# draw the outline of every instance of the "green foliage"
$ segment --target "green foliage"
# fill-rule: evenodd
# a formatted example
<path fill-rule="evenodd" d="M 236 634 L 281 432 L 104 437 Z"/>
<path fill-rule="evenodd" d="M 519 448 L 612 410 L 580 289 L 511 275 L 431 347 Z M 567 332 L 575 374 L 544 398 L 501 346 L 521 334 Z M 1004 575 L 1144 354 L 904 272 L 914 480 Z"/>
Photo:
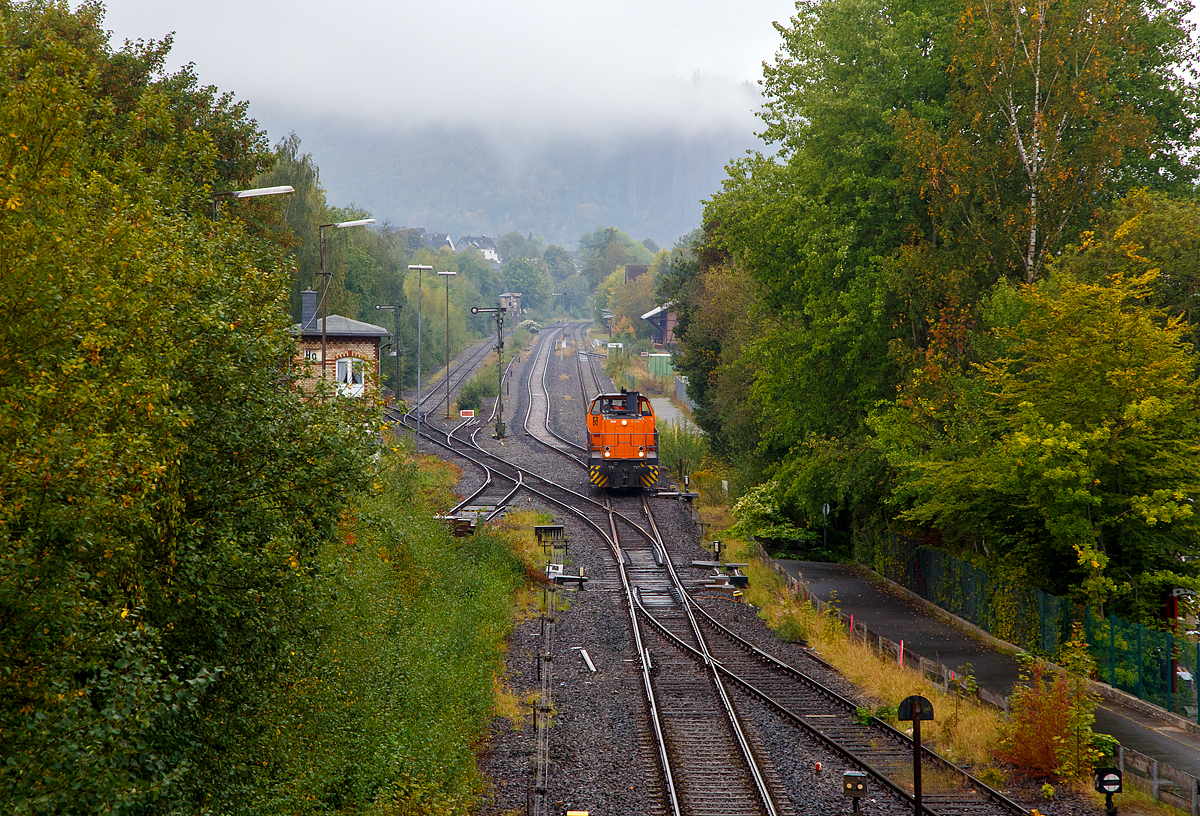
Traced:
<path fill-rule="evenodd" d="M 556 245 L 550 245 L 542 254 L 542 258 L 556 285 L 576 274 L 575 259 L 567 250 Z"/>
<path fill-rule="evenodd" d="M 453 539 L 433 517 L 435 508 L 421 498 L 421 477 L 404 454 L 388 455 L 375 494 L 362 498 L 339 536 L 322 547 L 307 627 L 315 635 L 298 648 L 278 681 L 278 694 L 263 723 L 272 726 L 265 757 L 247 801 L 226 800 L 229 813 L 317 813 L 338 812 L 463 814 L 474 811 L 482 788 L 472 749 L 491 717 L 494 680 L 503 669 L 502 654 L 509 623 L 510 596 L 525 574 L 505 542 L 486 530 L 466 539 Z"/>
<path fill-rule="evenodd" d="M 754 487 L 747 491 L 737 502 L 732 509 L 736 522 L 730 529 L 732 534 L 743 538 L 753 536 L 761 539 L 778 540 L 793 542 L 810 541 L 820 537 L 817 533 L 799 528 L 785 518 L 780 508 L 778 497 L 779 486 L 777 482 L 768 481 Z"/>
<path fill-rule="evenodd" d="M 872 418 L 880 449 L 900 474 L 895 494 L 905 520 L 934 525 L 955 541 L 983 534 L 1001 554 L 1015 556 L 1041 585 L 1061 593 L 1074 586 L 1082 599 L 1097 603 L 1131 588 L 1118 575 L 1137 584 L 1156 571 L 1185 572 L 1179 556 L 1190 551 L 1196 520 L 1186 497 L 1195 493 L 1200 451 L 1194 442 L 1196 421 L 1194 358 L 1182 336 L 1185 326 L 1144 305 L 1154 273 L 1127 280 L 1117 273 L 1102 284 L 1085 284 L 1058 275 L 1044 285 L 1021 290 L 1025 315 L 1015 327 L 996 329 L 995 342 L 1004 355 L 965 373 L 950 360 L 931 356 L 910 389 Z"/>
<path fill-rule="evenodd" d="M 649 265 L 654 256 L 645 246 L 622 231 L 613 227 L 599 227 L 594 231 L 580 236 L 578 257 L 582 265 L 582 273 L 593 288 L 615 271 L 622 270 L 625 265 L 632 264 Z"/>
<path fill-rule="evenodd" d="M 7 135 L 0 213 L 0 334 L 0 433 L 6 453 L 0 484 L 0 797 L 13 813 L 199 811 L 212 791 L 238 797 L 257 757 L 274 680 L 294 646 L 310 635 L 295 614 L 310 602 L 309 566 L 342 514 L 345 499 L 367 482 L 372 450 L 361 429 L 374 421 L 368 409 L 347 402 L 312 400 L 295 386 L 286 296 L 292 270 L 281 246 L 277 201 L 225 202 L 218 220 L 212 220 L 209 193 L 246 187 L 271 162 L 263 136 L 231 97 L 197 85 L 192 70 L 162 75 L 169 43 L 139 43 L 111 52 L 98 6 L 31 3 L 0 8 L 0 124 Z"/>
<path fill-rule="evenodd" d="M 524 308 L 534 309 L 550 305 L 552 291 L 546 270 L 539 259 L 529 259 L 522 257 L 516 257 L 505 261 L 501 274 L 508 292 L 522 293 L 522 304 Z"/>
<path fill-rule="evenodd" d="M 688 422 L 671 423 L 660 421 L 656 423 L 658 433 L 658 447 L 660 466 L 669 471 L 674 471 L 682 460 L 684 472 L 689 473 L 698 469 L 708 453 L 707 441 L 700 430 Z"/>
<path fill-rule="evenodd" d="M 484 400 L 497 397 L 499 386 L 496 365 L 492 364 L 479 371 L 460 389 L 457 402 L 460 409 L 480 410 Z"/>

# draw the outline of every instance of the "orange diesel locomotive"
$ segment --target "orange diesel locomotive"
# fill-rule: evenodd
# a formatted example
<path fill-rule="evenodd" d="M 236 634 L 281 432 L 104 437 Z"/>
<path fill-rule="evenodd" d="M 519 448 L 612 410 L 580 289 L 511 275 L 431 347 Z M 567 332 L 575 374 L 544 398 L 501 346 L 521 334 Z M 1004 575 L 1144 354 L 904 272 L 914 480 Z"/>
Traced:
<path fill-rule="evenodd" d="M 589 473 L 590 482 L 596 486 L 617 489 L 653 488 L 658 482 L 658 437 L 655 425 L 655 416 L 649 400 L 638 392 L 623 392 L 616 394 L 600 394 L 593 399 L 587 418 Z"/>

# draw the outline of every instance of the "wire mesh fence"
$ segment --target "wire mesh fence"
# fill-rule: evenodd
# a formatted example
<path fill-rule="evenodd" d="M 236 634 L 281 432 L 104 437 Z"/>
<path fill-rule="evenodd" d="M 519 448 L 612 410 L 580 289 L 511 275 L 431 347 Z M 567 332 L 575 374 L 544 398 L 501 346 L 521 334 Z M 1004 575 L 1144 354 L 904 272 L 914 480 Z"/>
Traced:
<path fill-rule="evenodd" d="M 1197 670 L 1200 665 L 1200 645 L 1194 636 L 1179 633 L 1176 620 L 1164 622 L 1177 631 L 1163 632 L 1112 616 L 1097 618 L 1089 606 L 1074 606 L 1068 599 L 1002 580 L 961 559 L 896 538 L 880 573 L 930 602 L 966 620 L 999 639 L 1049 659 L 1057 659 L 1077 624 L 1097 665 L 1096 679 L 1176 714 L 1200 722 L 1200 705 L 1197 701 Z"/>

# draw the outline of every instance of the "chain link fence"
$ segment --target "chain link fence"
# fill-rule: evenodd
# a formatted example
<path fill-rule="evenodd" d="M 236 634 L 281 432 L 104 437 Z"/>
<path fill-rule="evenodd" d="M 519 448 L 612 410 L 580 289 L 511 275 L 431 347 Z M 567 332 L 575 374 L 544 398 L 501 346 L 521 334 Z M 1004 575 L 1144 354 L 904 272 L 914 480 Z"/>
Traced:
<path fill-rule="evenodd" d="M 1097 618 L 1089 606 L 1076 607 L 1063 597 L 1004 581 L 961 559 L 893 537 L 891 551 L 878 572 L 927 600 L 964 619 L 997 638 L 1052 660 L 1059 657 L 1063 644 L 1070 640 L 1075 623 L 1081 624 L 1088 649 L 1097 664 L 1096 679 L 1178 715 L 1200 722 L 1200 706 L 1197 702 L 1197 669 L 1200 664 L 1200 645 L 1194 635 L 1159 631 L 1112 616 Z"/>

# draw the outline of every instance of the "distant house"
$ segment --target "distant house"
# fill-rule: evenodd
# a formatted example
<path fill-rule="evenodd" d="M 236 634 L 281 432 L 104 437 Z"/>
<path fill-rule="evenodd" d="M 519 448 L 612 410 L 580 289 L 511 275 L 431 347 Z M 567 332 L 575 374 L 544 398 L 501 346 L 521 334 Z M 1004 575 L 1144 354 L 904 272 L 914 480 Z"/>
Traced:
<path fill-rule="evenodd" d="M 644 265 L 625 265 L 625 283 L 628 284 L 635 280 L 642 275 L 648 272 L 650 266 Z"/>
<path fill-rule="evenodd" d="M 504 293 L 499 296 L 501 305 L 507 309 L 507 313 L 512 319 L 523 314 L 522 307 L 522 293 Z"/>
<path fill-rule="evenodd" d="M 481 252 L 486 260 L 499 264 L 501 262 L 498 247 L 494 240 L 485 236 L 462 236 L 457 243 L 460 251 L 469 246 L 476 248 Z"/>
<path fill-rule="evenodd" d="M 649 322 L 654 328 L 653 342 L 656 348 L 675 349 L 677 342 L 674 331 L 677 324 L 677 313 L 671 308 L 676 304 L 672 301 L 641 315 L 641 318 Z"/>
<path fill-rule="evenodd" d="M 322 378 L 336 382 L 338 392 L 345 396 L 373 398 L 377 396 L 381 338 L 392 335 L 389 329 L 337 315 L 329 315 L 325 321 L 318 317 L 318 293 L 311 289 L 302 292 L 302 321 L 292 327 L 291 333 L 298 338 L 299 352 L 297 361 L 307 363 L 308 379 L 301 382 L 302 387 L 312 388 Z M 322 331 L 325 325 L 325 344 L 328 356 L 328 363 L 322 367 Z"/>
<path fill-rule="evenodd" d="M 436 252 L 447 247 L 450 251 L 456 251 L 454 243 L 448 233 L 425 233 L 425 245 Z"/>

